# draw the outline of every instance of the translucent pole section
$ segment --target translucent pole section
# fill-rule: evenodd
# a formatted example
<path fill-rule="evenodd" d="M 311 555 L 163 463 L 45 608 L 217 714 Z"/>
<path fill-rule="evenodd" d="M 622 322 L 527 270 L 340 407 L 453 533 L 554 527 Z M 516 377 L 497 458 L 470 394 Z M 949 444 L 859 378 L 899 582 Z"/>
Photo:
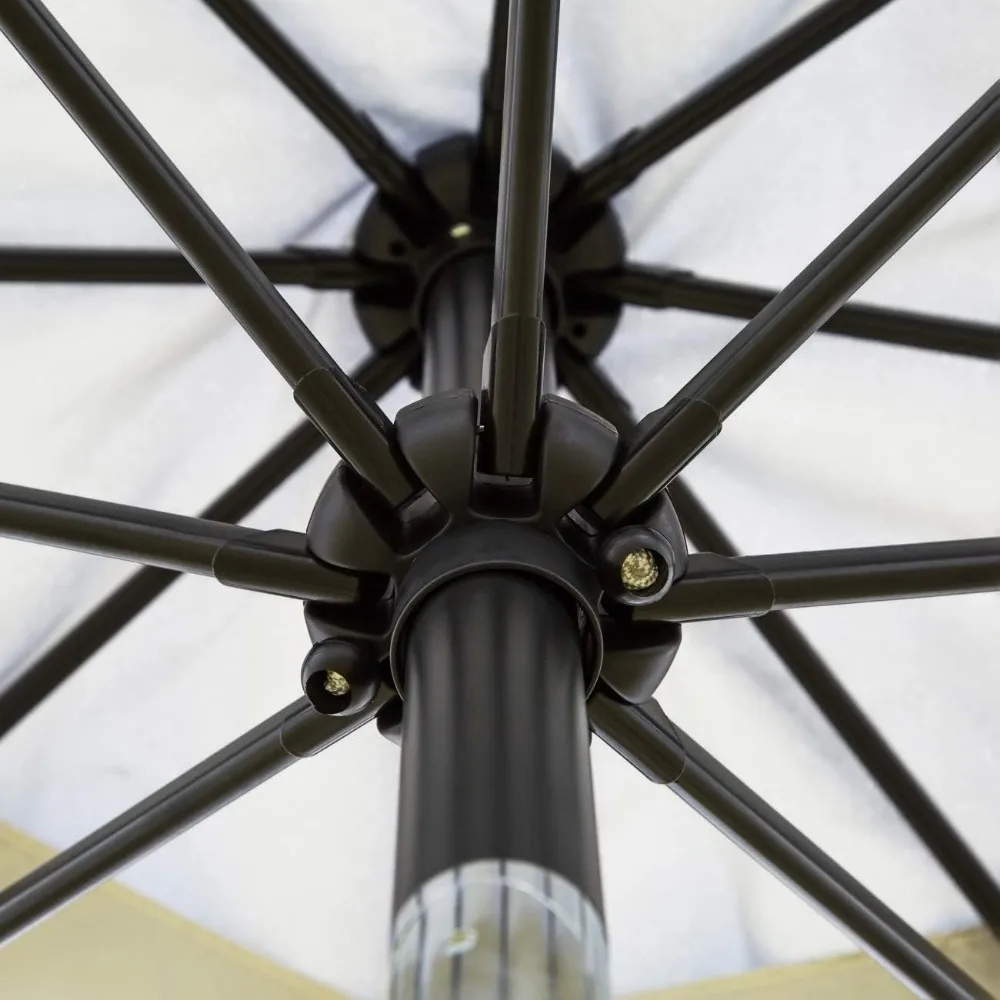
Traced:
<path fill-rule="evenodd" d="M 394 922 L 391 950 L 391 1000 L 606 1000 L 610 997 L 606 938 L 603 923 L 593 904 L 568 879 L 527 862 L 482 860 L 464 864 L 433 877 L 402 905 Z"/>

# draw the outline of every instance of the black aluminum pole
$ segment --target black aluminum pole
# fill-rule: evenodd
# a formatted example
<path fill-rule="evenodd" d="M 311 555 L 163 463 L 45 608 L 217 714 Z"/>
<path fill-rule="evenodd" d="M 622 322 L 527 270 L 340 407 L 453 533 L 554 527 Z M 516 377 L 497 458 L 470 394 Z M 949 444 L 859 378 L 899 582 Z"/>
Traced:
<path fill-rule="evenodd" d="M 1000 86 L 998 82 L 985 94 L 775 298 L 751 322 L 660 409 L 645 418 L 638 441 L 632 446 L 612 484 L 596 499 L 595 508 L 607 521 L 615 522 L 666 485 L 720 432 L 722 422 L 757 388 L 906 241 L 1000 150 Z"/>
<path fill-rule="evenodd" d="M 127 184 L 294 390 L 297 402 L 344 459 L 394 506 L 408 498 L 416 484 L 393 442 L 391 425 L 379 408 L 351 381 L 246 253 L 39 0 L 5 0 L 0 6 L 0 29 Z"/>
<path fill-rule="evenodd" d="M 642 172 L 807 59 L 886 4 L 890 0 L 829 0 L 713 79 L 649 124 L 629 132 L 582 167 L 575 183 L 570 185 L 556 203 L 554 228 L 571 222 L 573 216 L 585 217 L 588 208 L 605 202 L 633 182 Z"/>
<path fill-rule="evenodd" d="M 428 290 L 423 324 L 423 388 L 425 395 L 457 388 L 479 389 L 482 382 L 484 356 L 490 329 L 490 315 L 493 278 L 493 260 L 487 252 L 481 252 L 461 257 L 445 266 Z"/>
<path fill-rule="evenodd" d="M 559 0 L 510 0 L 508 32 L 492 322 L 485 374 L 489 472 L 518 476 L 526 475 L 531 431 L 542 393 L 546 340 L 543 309 L 552 148 L 552 127 L 559 11 Z"/>
<path fill-rule="evenodd" d="M 479 391 L 482 382 L 483 362 L 489 334 L 493 271 L 493 259 L 481 251 L 457 258 L 446 265 L 430 286 L 425 300 L 423 334 L 423 390 L 428 394 L 461 387 Z M 542 388 L 544 392 L 555 393 L 557 384 L 553 351 L 545 350 L 542 372 Z M 546 322 L 550 316 L 546 307 Z"/>
<path fill-rule="evenodd" d="M 177 571 L 212 576 L 226 585 L 305 599 L 350 602 L 360 597 L 361 582 L 357 576 L 324 565 L 310 557 L 303 534 L 287 531 L 267 531 L 0 483 L 0 535 L 130 561 Z"/>
<path fill-rule="evenodd" d="M 666 784 L 752 857 L 774 873 L 841 928 L 917 994 L 940 1000 L 991 1000 L 988 993 L 908 925 L 692 739 L 672 724 L 653 700 L 642 706 L 627 705 L 600 691 L 588 704 L 593 731 L 653 781 Z"/>
<path fill-rule="evenodd" d="M 772 610 L 1000 591 L 1000 537 L 940 542 L 728 558 L 713 554 L 692 555 L 686 574 L 660 601 L 635 610 L 635 619 L 686 621 L 765 614 Z"/>
<path fill-rule="evenodd" d="M 24 247 L 0 248 L 0 282 L 183 284 L 203 284 L 203 279 L 183 255 L 175 251 L 126 248 L 120 249 Z M 383 286 L 390 287 L 407 281 L 407 272 L 357 257 L 348 251 L 304 250 L 250 251 L 250 256 L 266 277 L 275 284 L 291 284 L 326 290 L 351 290 Z"/>
<path fill-rule="evenodd" d="M 410 1000 L 423 996 L 480 997 L 475 983 L 508 981 L 510 996 L 584 996 L 589 984 L 596 1000 L 605 997 L 601 890 L 580 636 L 574 612 L 548 584 L 512 573 L 480 572 L 443 585 L 417 610 L 408 629 L 405 651 L 403 735 L 396 865 L 393 963 L 394 995 Z M 459 968 L 446 964 L 447 987 L 434 963 L 444 945 L 468 934 L 473 926 L 480 943 Z"/>
<path fill-rule="evenodd" d="M 573 613 L 547 585 L 511 573 L 483 572 L 443 586 L 418 611 L 408 632 L 405 666 L 405 704 L 395 900 L 397 908 L 438 873 L 480 859 L 518 859 L 558 873 L 582 890 L 598 910 L 602 907 L 579 632 Z"/>
<path fill-rule="evenodd" d="M 606 958 L 584 692 L 581 640 L 574 612 L 547 583 L 510 573 L 479 572 L 447 584 L 429 596 L 407 626 L 404 660 L 404 699 L 392 973 L 395 1000 L 448 994 L 455 1000 L 476 995 L 475 982 L 499 982 L 502 996 L 554 995 L 606 997 Z M 433 393 L 480 386 L 493 278 L 488 256 L 474 253 L 448 263 L 428 291 L 423 316 L 424 390 Z M 551 361 L 544 370 L 543 383 L 556 381 Z"/>
<path fill-rule="evenodd" d="M 35 660 L 14 675 L 0 680 L 0 739 L 12 729 L 116 634 L 123 629 L 180 576 L 176 571 L 154 567 L 144 567 L 129 577 Z M 322 447 L 323 439 L 310 421 L 303 421 L 286 435 L 241 477 L 204 509 L 199 517 L 210 521 L 237 522 L 243 519 Z M 405 376 L 419 358 L 419 344 L 414 336 L 367 360 L 352 372 L 352 377 L 377 399 Z"/>
<path fill-rule="evenodd" d="M 687 271 L 632 264 L 618 271 L 580 273 L 572 278 L 572 286 L 576 294 L 606 296 L 623 303 L 658 309 L 672 308 L 751 320 L 778 294 L 776 290 L 705 278 Z M 1000 325 L 851 302 L 842 306 L 825 321 L 817 332 L 972 357 L 1000 360 Z"/>
<path fill-rule="evenodd" d="M 368 723 L 388 697 L 384 690 L 370 707 L 350 717 L 330 717 L 318 714 L 305 698 L 299 699 L 65 851 L 0 892 L 0 943 L 8 940 L 66 904 L 303 757 L 309 757 Z"/>

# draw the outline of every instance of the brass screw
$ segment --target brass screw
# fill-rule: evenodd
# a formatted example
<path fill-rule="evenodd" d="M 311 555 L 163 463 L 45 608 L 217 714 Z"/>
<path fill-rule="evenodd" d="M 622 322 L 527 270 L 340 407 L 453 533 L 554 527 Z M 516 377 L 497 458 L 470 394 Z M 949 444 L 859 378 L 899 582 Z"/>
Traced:
<path fill-rule="evenodd" d="M 346 678 L 341 674 L 332 670 L 327 670 L 324 684 L 324 689 L 333 696 L 344 696 L 350 694 L 350 684 Z"/>
<path fill-rule="evenodd" d="M 629 591 L 637 591 L 647 589 L 655 583 L 659 575 L 659 569 L 656 559 L 648 549 L 637 549 L 627 554 L 622 561 L 620 573 L 623 584 Z"/>

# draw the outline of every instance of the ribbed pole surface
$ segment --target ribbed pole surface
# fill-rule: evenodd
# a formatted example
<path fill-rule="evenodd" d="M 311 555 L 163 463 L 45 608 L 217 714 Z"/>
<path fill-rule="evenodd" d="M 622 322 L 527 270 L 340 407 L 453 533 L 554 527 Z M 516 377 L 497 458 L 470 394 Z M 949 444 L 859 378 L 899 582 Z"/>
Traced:
<path fill-rule="evenodd" d="M 405 654 L 405 695 L 393 951 L 393 998 L 532 997 L 605 997 L 607 988 L 600 880 L 579 632 L 574 612 L 548 585 L 509 572 L 482 572 L 446 584 L 429 596 L 411 620 Z"/>

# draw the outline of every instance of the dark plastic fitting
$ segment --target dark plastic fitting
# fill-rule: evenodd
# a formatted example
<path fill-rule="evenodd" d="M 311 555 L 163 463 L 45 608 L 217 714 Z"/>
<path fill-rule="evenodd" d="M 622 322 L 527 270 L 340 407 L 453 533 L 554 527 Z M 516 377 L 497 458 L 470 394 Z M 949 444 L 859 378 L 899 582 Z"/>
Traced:
<path fill-rule="evenodd" d="M 403 701 L 396 695 L 381 707 L 376 717 L 377 730 L 380 734 L 398 747 L 402 747 L 403 713 Z"/>

